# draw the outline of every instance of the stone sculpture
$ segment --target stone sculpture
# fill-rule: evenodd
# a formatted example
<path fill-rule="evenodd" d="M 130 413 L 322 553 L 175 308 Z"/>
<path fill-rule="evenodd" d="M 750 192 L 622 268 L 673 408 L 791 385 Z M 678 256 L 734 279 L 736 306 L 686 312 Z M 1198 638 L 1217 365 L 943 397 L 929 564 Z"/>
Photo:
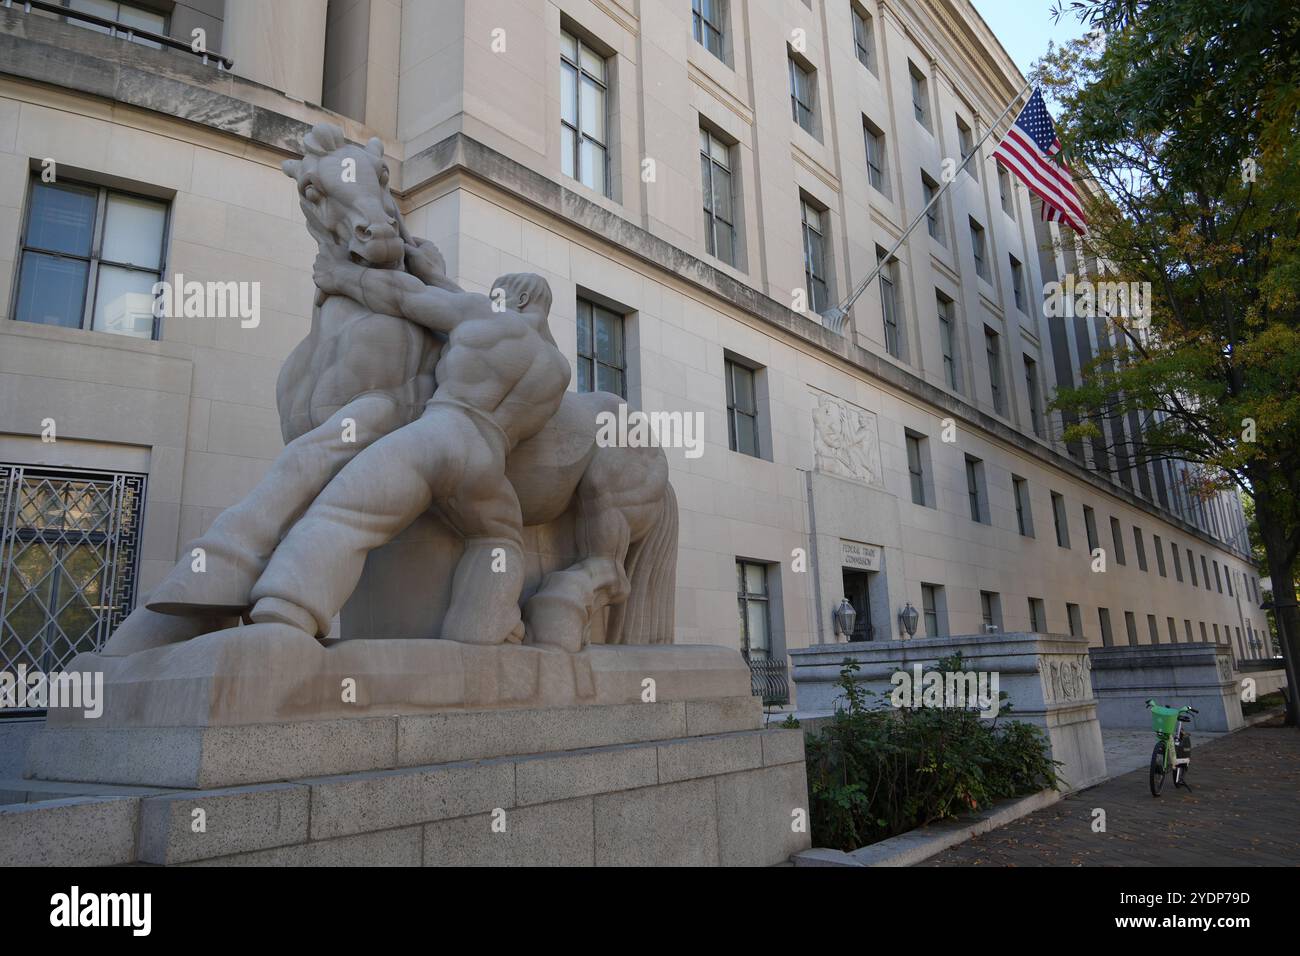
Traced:
<path fill-rule="evenodd" d="M 276 387 L 285 448 L 258 487 L 216 519 L 149 598 L 113 635 L 103 654 L 123 656 L 231 628 L 239 620 L 300 632 L 322 636 L 356 585 L 368 555 L 428 511 L 464 539 L 438 635 L 455 642 L 493 645 L 519 642 L 579 651 L 588 639 L 593 616 L 610 606 L 605 643 L 671 644 L 678 513 L 661 448 L 600 447 L 595 444 L 597 413 L 618 409 L 617 395 L 567 392 L 570 368 L 547 327 L 550 286 L 535 274 L 502 276 L 488 295 L 466 292 L 446 277 L 444 260 L 432 242 L 409 236 L 391 192 L 380 140 L 353 146 L 334 125 L 320 124 L 304 137 L 304 158 L 284 163 L 319 251 L 314 276 L 318 288 L 310 333 L 288 357 Z M 563 520 L 573 523 L 574 561 L 547 574 L 533 593 L 524 596 L 524 528 Z"/>

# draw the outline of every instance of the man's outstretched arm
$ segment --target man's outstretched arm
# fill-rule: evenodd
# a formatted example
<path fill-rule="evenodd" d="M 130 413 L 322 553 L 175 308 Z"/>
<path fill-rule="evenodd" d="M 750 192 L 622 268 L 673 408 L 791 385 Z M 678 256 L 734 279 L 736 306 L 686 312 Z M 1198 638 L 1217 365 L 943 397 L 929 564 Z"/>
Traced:
<path fill-rule="evenodd" d="M 314 276 L 318 288 L 327 293 L 345 295 L 363 304 L 373 311 L 398 316 L 440 333 L 448 333 L 464 319 L 468 310 L 481 303 L 483 296 L 425 285 L 423 281 L 402 270 L 369 268 L 352 262 L 318 259 Z"/>

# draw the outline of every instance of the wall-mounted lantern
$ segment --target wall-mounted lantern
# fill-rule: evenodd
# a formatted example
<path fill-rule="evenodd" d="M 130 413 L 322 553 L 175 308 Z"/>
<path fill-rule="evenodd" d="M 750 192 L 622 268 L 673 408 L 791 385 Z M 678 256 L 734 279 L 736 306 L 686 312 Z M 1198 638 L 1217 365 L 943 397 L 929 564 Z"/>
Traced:
<path fill-rule="evenodd" d="M 852 640 L 857 614 L 851 603 L 844 597 L 832 613 L 836 636 L 843 636 L 846 641 Z"/>
<path fill-rule="evenodd" d="M 909 638 L 914 636 L 918 625 L 919 615 L 917 611 L 910 602 L 907 602 L 905 608 L 900 612 L 899 617 L 901 628 L 906 633 Z"/>

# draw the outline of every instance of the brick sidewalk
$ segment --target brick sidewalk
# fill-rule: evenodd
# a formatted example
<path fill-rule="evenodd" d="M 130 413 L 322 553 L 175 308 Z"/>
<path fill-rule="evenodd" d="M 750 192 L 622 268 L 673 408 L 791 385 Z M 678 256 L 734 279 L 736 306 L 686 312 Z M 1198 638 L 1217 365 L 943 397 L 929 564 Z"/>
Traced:
<path fill-rule="evenodd" d="M 1131 772 L 1069 797 L 1051 807 L 934 856 L 920 866 L 1195 866 L 1300 865 L 1300 731 L 1279 726 L 1250 728 L 1199 748 L 1194 734 L 1190 781 L 1192 792 L 1174 788 L 1170 776 L 1159 799 L 1150 796 L 1146 769 Z M 1106 810 L 1106 833 L 1092 832 L 1093 808 Z"/>

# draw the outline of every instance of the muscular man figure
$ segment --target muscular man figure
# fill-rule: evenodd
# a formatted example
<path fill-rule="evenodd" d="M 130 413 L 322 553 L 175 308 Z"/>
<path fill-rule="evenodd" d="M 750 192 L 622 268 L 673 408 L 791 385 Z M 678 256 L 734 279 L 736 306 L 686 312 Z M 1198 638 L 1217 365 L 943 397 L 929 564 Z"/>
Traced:
<path fill-rule="evenodd" d="M 572 371 L 547 326 L 552 294 L 546 281 L 532 274 L 513 274 L 495 280 L 492 297 L 428 286 L 402 271 L 373 269 L 324 257 L 318 259 L 316 282 L 321 291 L 353 297 L 374 312 L 399 316 L 447 337 L 436 368 L 437 389 L 419 418 L 375 441 L 343 467 L 281 541 L 253 591 L 252 621 L 290 624 L 312 634 L 323 634 L 359 581 L 368 552 L 392 539 L 432 505 L 465 537 L 465 549 L 454 576 L 441 637 L 464 642 L 492 644 L 522 640 L 524 633 L 518 603 L 524 577 L 521 508 L 505 472 L 506 457 L 515 446 L 539 432 L 559 407 Z"/>

